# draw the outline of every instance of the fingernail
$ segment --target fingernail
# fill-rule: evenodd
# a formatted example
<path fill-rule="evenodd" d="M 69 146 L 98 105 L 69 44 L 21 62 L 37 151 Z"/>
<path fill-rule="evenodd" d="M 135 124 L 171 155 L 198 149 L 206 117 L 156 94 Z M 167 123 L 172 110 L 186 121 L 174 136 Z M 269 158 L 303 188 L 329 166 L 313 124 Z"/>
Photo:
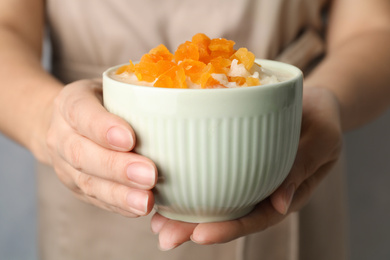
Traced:
<path fill-rule="evenodd" d="M 195 239 L 194 238 L 192 234 L 190 237 L 190 239 L 191 241 L 197 244 L 202 245 L 207 245 L 205 244 L 209 245 L 213 245 L 215 243 L 207 243 L 207 242 Z"/>
<path fill-rule="evenodd" d="M 127 195 L 127 201 L 128 205 L 132 208 L 134 213 L 140 215 L 144 215 L 147 213 L 148 209 L 149 197 L 147 193 L 143 191 L 137 190 L 131 190 Z"/>
<path fill-rule="evenodd" d="M 286 190 L 285 197 L 285 209 L 283 213 L 283 214 L 287 214 L 288 211 L 292 201 L 295 191 L 295 186 L 294 184 L 290 184 L 287 188 Z"/>
<path fill-rule="evenodd" d="M 127 169 L 127 175 L 130 180 L 140 185 L 145 186 L 148 188 L 152 188 L 155 184 L 156 178 L 155 168 L 151 165 L 147 163 L 135 162 L 129 165 Z"/>
<path fill-rule="evenodd" d="M 158 247 L 161 251 L 168 251 L 173 249 L 177 247 L 178 246 L 177 244 L 169 245 L 161 245 L 161 242 L 160 244 L 159 242 Z"/>
<path fill-rule="evenodd" d="M 120 127 L 113 127 L 108 130 L 107 135 L 107 139 L 109 143 L 113 146 L 127 150 L 129 150 L 133 145 L 133 141 L 131 133 L 127 130 Z"/>

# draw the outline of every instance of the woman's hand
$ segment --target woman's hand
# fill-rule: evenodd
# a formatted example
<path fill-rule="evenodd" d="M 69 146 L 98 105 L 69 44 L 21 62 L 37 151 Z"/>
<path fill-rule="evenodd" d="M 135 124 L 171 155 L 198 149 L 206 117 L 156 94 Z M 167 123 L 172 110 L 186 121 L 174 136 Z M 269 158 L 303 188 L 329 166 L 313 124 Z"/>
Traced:
<path fill-rule="evenodd" d="M 129 124 L 120 118 L 107 112 L 102 105 L 102 91 L 101 82 L 97 80 L 81 80 L 65 86 L 55 100 L 50 124 L 47 136 L 47 144 L 49 157 L 48 161 L 52 164 L 60 180 L 81 199 L 104 209 L 122 214 L 129 217 L 137 217 L 150 213 L 154 203 L 154 198 L 151 190 L 155 185 L 157 177 L 157 169 L 152 161 L 131 151 L 135 144 L 135 135 Z"/>
<path fill-rule="evenodd" d="M 320 182 L 326 175 L 332 166 L 338 159 L 342 144 L 342 132 L 340 124 L 338 103 L 334 95 L 327 90 L 318 88 L 305 88 L 303 100 L 303 113 L 301 135 L 297 156 L 289 175 L 279 188 L 268 198 L 260 203 L 250 214 L 239 219 L 225 222 L 194 224 L 181 222 L 168 219 L 158 214 L 153 215 L 151 225 L 152 231 L 159 234 L 159 245 L 162 250 L 172 249 L 189 240 L 199 244 L 207 244 L 224 243 L 249 234 L 261 231 L 280 222 L 291 212 L 299 210 L 308 202 L 313 192 Z"/>

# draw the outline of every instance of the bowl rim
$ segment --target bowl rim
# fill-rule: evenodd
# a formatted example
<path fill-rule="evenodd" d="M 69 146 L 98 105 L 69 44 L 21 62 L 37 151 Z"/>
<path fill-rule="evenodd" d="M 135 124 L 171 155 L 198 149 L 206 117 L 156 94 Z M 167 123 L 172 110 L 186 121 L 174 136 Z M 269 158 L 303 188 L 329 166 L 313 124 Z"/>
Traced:
<path fill-rule="evenodd" d="M 285 80 L 279 82 L 262 85 L 253 86 L 249 87 L 225 88 L 211 89 L 202 89 L 164 88 L 159 88 L 151 86 L 146 86 L 133 84 L 116 80 L 108 75 L 111 71 L 115 70 L 124 65 L 129 65 L 127 64 L 120 64 L 109 68 L 105 70 L 102 74 L 103 80 L 108 80 L 120 85 L 125 85 L 125 86 L 137 89 L 158 91 L 161 92 L 189 92 L 200 92 L 198 91 L 207 92 L 211 92 L 232 91 L 230 92 L 239 91 L 245 91 L 252 90 L 260 88 L 264 90 L 274 88 L 277 86 L 282 86 L 286 84 L 288 85 L 292 82 L 299 80 L 299 78 L 303 78 L 303 72 L 297 67 L 293 65 L 286 63 L 278 61 L 267 59 L 255 59 L 255 62 L 263 66 L 261 63 L 267 64 L 272 67 L 279 66 L 283 66 L 288 72 L 292 72 L 292 77 Z"/>

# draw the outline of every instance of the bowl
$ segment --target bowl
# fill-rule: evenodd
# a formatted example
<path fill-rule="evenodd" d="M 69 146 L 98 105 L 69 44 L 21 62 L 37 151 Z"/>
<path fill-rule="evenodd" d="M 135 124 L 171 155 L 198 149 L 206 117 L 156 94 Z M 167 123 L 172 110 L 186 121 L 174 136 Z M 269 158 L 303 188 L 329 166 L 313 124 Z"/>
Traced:
<path fill-rule="evenodd" d="M 103 73 L 103 102 L 107 110 L 125 119 L 134 129 L 137 139 L 137 143 L 134 151 L 153 160 L 158 168 L 159 179 L 154 190 L 156 211 L 167 218 L 194 223 L 222 221 L 239 218 L 249 213 L 257 204 L 268 196 L 281 184 L 288 174 L 295 159 L 300 133 L 302 109 L 302 89 L 303 75 L 299 69 L 289 64 L 268 60 L 255 60 L 264 70 L 275 74 L 282 80 L 278 83 L 249 87 L 222 89 L 180 89 L 149 87 L 130 84 L 115 80 L 110 76 L 119 66 L 111 68 Z"/>

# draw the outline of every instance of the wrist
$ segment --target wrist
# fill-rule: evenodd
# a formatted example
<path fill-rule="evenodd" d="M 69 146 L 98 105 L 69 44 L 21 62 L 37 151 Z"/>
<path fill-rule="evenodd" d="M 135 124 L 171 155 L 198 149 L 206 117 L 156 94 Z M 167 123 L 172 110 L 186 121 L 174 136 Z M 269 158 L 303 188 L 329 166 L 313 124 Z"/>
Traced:
<path fill-rule="evenodd" d="M 308 102 L 317 103 L 311 105 L 316 105 L 321 104 L 322 108 L 320 108 L 328 111 L 333 115 L 333 121 L 337 123 L 341 130 L 343 125 L 342 122 L 342 106 L 340 101 L 336 94 L 330 89 L 325 87 L 309 85 L 305 85 L 303 93 L 306 97 L 303 98 L 307 100 L 303 104 L 305 107 L 305 103 Z M 319 102 L 320 100 L 326 102 Z"/>
<path fill-rule="evenodd" d="M 46 139 L 47 134 L 51 123 L 55 99 L 63 87 L 57 81 L 55 85 L 50 85 L 45 89 L 39 90 L 45 94 L 41 97 L 41 101 L 38 107 L 34 116 L 31 120 L 33 120 L 31 132 L 30 131 L 27 147 L 38 161 L 48 164 L 50 164 L 51 160 L 48 151 Z"/>

